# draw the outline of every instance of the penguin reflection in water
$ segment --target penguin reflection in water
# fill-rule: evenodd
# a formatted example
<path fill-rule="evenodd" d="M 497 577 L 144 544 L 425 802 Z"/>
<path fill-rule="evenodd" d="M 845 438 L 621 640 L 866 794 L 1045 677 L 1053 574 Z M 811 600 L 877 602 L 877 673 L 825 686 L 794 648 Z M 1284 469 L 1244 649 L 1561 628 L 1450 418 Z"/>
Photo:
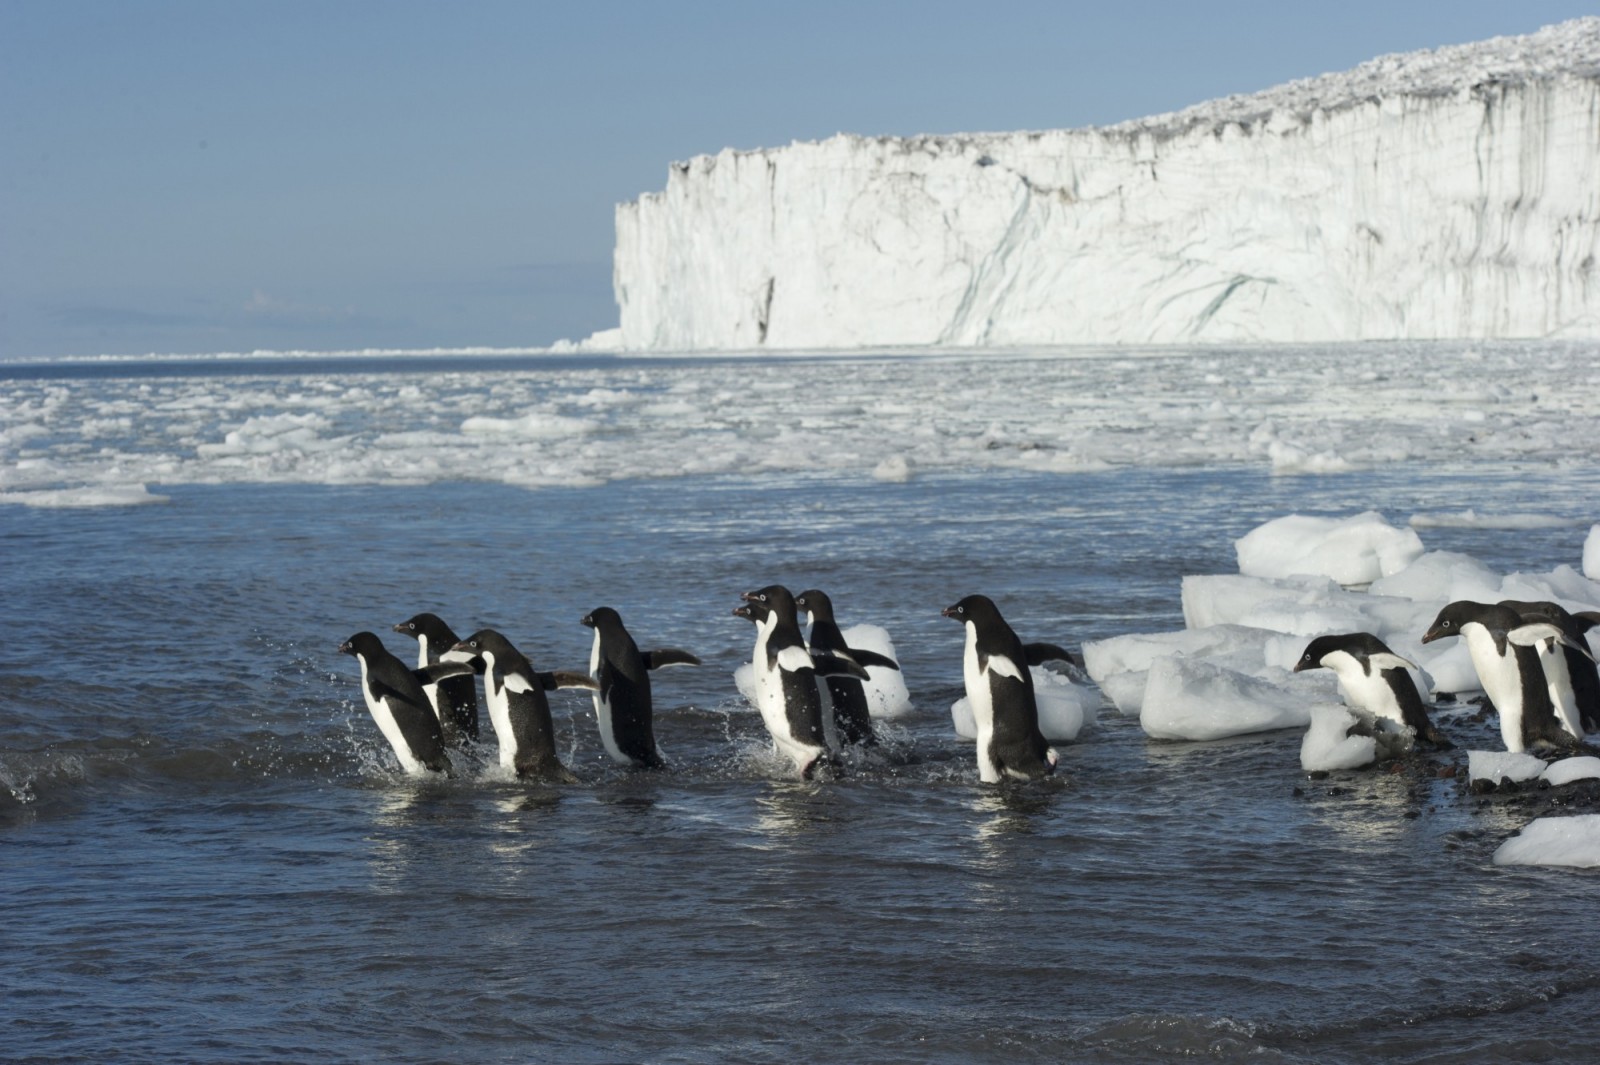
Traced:
<path fill-rule="evenodd" d="M 1034 684 L 1028 666 L 1051 660 L 1077 661 L 1073 655 L 1058 646 L 1038 643 L 1024 645 L 988 597 L 971 594 L 943 611 L 943 616 L 962 622 L 966 631 L 963 671 L 966 694 L 973 711 L 977 731 L 976 750 L 980 779 L 987 784 L 1007 780 L 1033 780 L 1053 773 L 1058 762 L 1057 752 L 1051 748 L 1040 730 Z"/>
<path fill-rule="evenodd" d="M 641 653 L 616 610 L 602 605 L 583 617 L 581 623 L 595 630 L 589 670 L 596 686 L 593 698 L 602 742 L 609 756 L 620 764 L 655 769 L 664 765 L 653 734 L 653 704 L 649 671 L 672 665 L 700 665 L 700 659 L 686 651 L 668 647 Z"/>
<path fill-rule="evenodd" d="M 367 708 L 407 773 L 415 775 L 449 771 L 439 720 L 426 689 L 448 678 L 473 674 L 476 664 L 470 661 L 439 662 L 414 670 L 387 650 L 377 635 L 364 630 L 355 634 L 337 648 L 340 653 L 353 655 L 360 663 L 362 692 Z"/>
<path fill-rule="evenodd" d="M 532 778 L 561 783 L 577 783 L 576 779 L 556 756 L 553 723 L 545 691 L 576 687 L 597 688 L 593 678 L 574 672 L 538 672 L 505 636 L 492 629 L 483 629 L 454 645 L 450 650 L 482 662 L 486 700 L 499 745 L 500 765 L 513 770 L 519 778 Z"/>
<path fill-rule="evenodd" d="M 755 623 L 757 634 L 752 659 L 756 706 L 777 750 L 793 762 L 801 779 L 812 779 L 821 765 L 836 766 L 836 756 L 823 711 L 817 678 L 844 673 L 867 680 L 867 671 L 853 659 L 831 656 L 812 657 L 800 633 L 794 596 L 784 586 L 772 585 L 743 595 L 744 604 L 732 612 Z"/>

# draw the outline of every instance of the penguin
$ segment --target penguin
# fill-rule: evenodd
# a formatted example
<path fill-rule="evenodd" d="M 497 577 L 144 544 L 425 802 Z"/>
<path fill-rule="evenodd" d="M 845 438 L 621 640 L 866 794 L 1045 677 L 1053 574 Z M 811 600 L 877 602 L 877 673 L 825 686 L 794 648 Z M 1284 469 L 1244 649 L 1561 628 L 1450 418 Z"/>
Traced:
<path fill-rule="evenodd" d="M 1536 649 L 1522 640 L 1532 640 L 1539 634 L 1560 633 L 1552 624 L 1526 625 L 1515 611 L 1508 607 L 1461 600 L 1446 605 L 1422 638 L 1423 644 L 1454 635 L 1465 638 L 1478 677 L 1499 716 L 1502 738 L 1508 751 L 1521 752 L 1536 744 L 1568 748 L 1578 747 L 1578 738 L 1565 730 L 1557 719 Z"/>
<path fill-rule="evenodd" d="M 501 766 L 514 770 L 519 778 L 536 778 L 559 783 L 577 783 L 576 779 L 559 760 L 555 752 L 553 723 L 545 692 L 565 687 L 598 687 L 592 679 L 581 674 L 536 672 L 527 658 L 500 633 L 486 627 L 452 646 L 450 651 L 478 657 L 483 663 L 485 692 L 489 715 L 497 736 Z"/>
<path fill-rule="evenodd" d="M 972 707 L 977 728 L 976 752 L 981 781 L 994 784 L 1007 779 L 1033 780 L 1053 773 L 1058 762 L 1057 752 L 1049 746 L 1039 728 L 1033 680 L 1028 668 L 1030 654 L 989 597 L 971 594 L 942 611 L 942 615 L 963 623 L 966 631 L 963 674 L 967 696 Z M 1034 656 L 1062 657 L 1069 653 L 1047 644 L 1030 645 Z"/>
<path fill-rule="evenodd" d="M 653 769 L 665 766 L 654 739 L 650 670 L 677 664 L 700 665 L 700 659 L 686 651 L 669 648 L 640 652 L 616 610 L 602 605 L 584 616 L 580 623 L 595 630 L 589 671 L 597 686 L 593 698 L 602 742 L 611 759 L 621 764 Z"/>
<path fill-rule="evenodd" d="M 1411 729 L 1417 738 L 1439 748 L 1448 749 L 1454 746 L 1433 726 L 1409 670 L 1418 667 L 1394 653 L 1380 639 L 1369 633 L 1359 632 L 1318 637 L 1310 642 L 1294 667 L 1294 672 L 1326 667 L 1334 672 L 1348 701 L 1361 710 Z"/>
<path fill-rule="evenodd" d="M 392 654 L 374 633 L 362 630 L 338 646 L 338 652 L 354 656 L 360 664 L 364 700 L 371 716 L 395 752 L 404 771 L 413 775 L 448 772 L 449 766 L 444 750 L 439 722 L 433 711 L 426 688 L 445 678 L 471 674 L 475 668 L 471 662 L 444 662 L 413 670 Z"/>
<path fill-rule="evenodd" d="M 795 606 L 809 616 L 811 627 L 809 651 L 814 660 L 823 656 L 846 659 L 862 666 L 878 666 L 898 671 L 900 667 L 892 658 L 869 650 L 849 648 L 836 622 L 830 598 L 820 590 L 810 589 L 795 597 Z M 864 685 L 860 679 L 847 673 L 823 678 L 829 694 L 835 724 L 844 745 L 877 746 Z"/>
<path fill-rule="evenodd" d="M 1547 621 L 1559 627 L 1567 639 L 1560 642 L 1559 662 L 1554 660 L 1557 656 L 1556 641 L 1540 644 L 1541 658 L 1551 690 L 1551 697 L 1565 720 L 1570 716 L 1571 726 L 1582 734 L 1600 731 L 1600 676 L 1595 661 L 1589 652 L 1585 635 L 1595 624 L 1600 615 L 1592 612 L 1571 613 L 1557 603 L 1549 601 L 1530 602 L 1506 600 L 1500 604 L 1516 611 L 1525 622 Z"/>
<path fill-rule="evenodd" d="M 752 658 L 757 707 L 778 751 L 793 761 L 800 779 L 812 779 L 820 765 L 834 763 L 834 754 L 828 738 L 816 677 L 847 673 L 866 680 L 866 670 L 852 660 L 834 657 L 812 658 L 800 634 L 794 597 L 782 585 L 773 585 L 743 595 L 744 604 L 732 612 L 755 623 L 757 632 Z"/>
<path fill-rule="evenodd" d="M 475 681 L 472 675 L 448 678 L 428 690 L 433 709 L 439 721 L 446 746 L 461 746 L 463 738 L 476 742 L 480 735 L 479 711 Z M 423 612 L 393 626 L 393 631 L 415 638 L 418 642 L 418 668 L 426 667 L 460 640 L 444 620 L 432 613 Z"/>

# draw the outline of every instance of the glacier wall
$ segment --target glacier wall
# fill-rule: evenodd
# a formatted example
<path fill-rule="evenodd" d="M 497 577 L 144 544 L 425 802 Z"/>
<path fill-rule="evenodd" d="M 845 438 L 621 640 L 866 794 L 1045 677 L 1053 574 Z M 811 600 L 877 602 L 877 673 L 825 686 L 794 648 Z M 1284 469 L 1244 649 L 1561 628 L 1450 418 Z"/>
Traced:
<path fill-rule="evenodd" d="M 839 348 L 910 345 L 969 347 L 1095 343 L 1274 342 L 1412 338 L 1600 337 L 1600 19 L 1584 19 L 1526 37 L 1380 59 L 1350 71 L 1123 125 L 1098 129 L 908 138 L 839 137 L 768 150 L 728 151 L 672 165 L 665 190 L 619 206 L 614 269 L 622 348 L 655 350 Z"/>

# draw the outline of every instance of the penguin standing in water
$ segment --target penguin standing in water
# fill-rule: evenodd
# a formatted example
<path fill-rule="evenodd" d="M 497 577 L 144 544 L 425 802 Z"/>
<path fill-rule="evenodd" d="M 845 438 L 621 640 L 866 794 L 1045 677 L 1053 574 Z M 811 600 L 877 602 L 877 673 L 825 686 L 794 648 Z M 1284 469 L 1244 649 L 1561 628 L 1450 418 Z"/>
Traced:
<path fill-rule="evenodd" d="M 820 590 L 810 589 L 795 597 L 795 606 L 809 615 L 811 626 L 809 652 L 814 660 L 825 657 L 842 659 L 864 667 L 875 666 L 898 670 L 900 665 L 891 658 L 869 650 L 849 648 L 835 619 L 831 599 Z M 865 690 L 861 679 L 849 673 L 826 676 L 824 680 L 829 693 L 834 721 L 842 742 L 847 745 L 873 746 L 877 744 Z"/>
<path fill-rule="evenodd" d="M 445 746 L 460 746 L 464 738 L 476 742 L 480 736 L 479 712 L 475 678 L 469 675 L 449 678 L 428 689 L 431 703 L 439 721 Z M 441 618 L 425 611 L 393 626 L 393 631 L 415 638 L 418 643 L 418 668 L 424 668 L 435 662 L 460 639 Z"/>
<path fill-rule="evenodd" d="M 1569 749 L 1579 746 L 1579 738 L 1565 729 L 1557 718 L 1537 650 L 1531 645 L 1536 640 L 1561 635 L 1558 627 L 1547 623 L 1528 624 L 1510 607 L 1461 600 L 1444 606 L 1422 639 L 1423 644 L 1451 636 L 1463 636 L 1483 688 L 1499 715 L 1502 738 L 1508 751 L 1521 752 L 1537 744 Z"/>
<path fill-rule="evenodd" d="M 686 651 L 669 648 L 641 652 L 614 608 L 601 606 L 582 617 L 582 624 L 595 630 L 589 671 L 597 686 L 593 699 L 603 745 L 612 759 L 620 764 L 659 769 L 664 765 L 653 734 L 653 707 L 649 671 L 669 665 L 700 665 L 700 659 Z"/>
<path fill-rule="evenodd" d="M 519 778 L 532 778 L 561 783 L 577 783 L 576 779 L 560 761 L 555 752 L 553 723 L 545 691 L 575 687 L 596 688 L 595 682 L 585 675 L 567 672 L 538 672 L 508 639 L 493 629 L 483 629 L 452 646 L 449 650 L 478 658 L 483 664 L 486 702 L 499 745 L 500 765 L 513 770 Z"/>
<path fill-rule="evenodd" d="M 1558 627 L 1567 639 L 1541 641 L 1538 645 L 1552 700 L 1563 723 L 1580 734 L 1600 732 L 1600 677 L 1595 660 L 1589 653 L 1585 635 L 1600 619 L 1600 614 L 1592 612 L 1572 613 L 1551 600 L 1530 602 L 1506 600 L 1499 604 L 1516 611 L 1525 623 L 1547 622 Z"/>
<path fill-rule="evenodd" d="M 1452 744 L 1441 735 L 1431 721 L 1409 670 L 1417 667 L 1394 653 L 1377 636 L 1362 632 L 1317 637 L 1308 644 L 1294 668 L 1294 673 L 1322 667 L 1332 670 L 1347 698 L 1353 705 L 1377 717 L 1387 719 L 1413 730 L 1417 739 L 1441 748 L 1452 748 Z"/>
<path fill-rule="evenodd" d="M 449 766 L 444 750 L 441 731 L 426 688 L 445 678 L 471 674 L 475 668 L 471 662 L 441 662 L 414 671 L 388 650 L 374 633 L 363 631 L 355 634 L 339 646 L 338 652 L 355 656 L 360 665 L 363 697 L 370 714 L 408 774 L 419 775 L 431 772 L 448 772 Z"/>
<path fill-rule="evenodd" d="M 1071 658 L 1067 651 L 1039 643 L 1026 648 L 989 598 L 971 594 L 943 611 L 943 616 L 962 622 L 966 631 L 963 674 L 966 692 L 974 714 L 977 731 L 976 749 L 980 778 L 984 783 L 996 783 L 1006 779 L 1033 780 L 1053 773 L 1058 761 L 1057 752 L 1049 746 L 1039 728 L 1034 684 L 1029 670 L 1030 654 L 1039 662 L 1049 658 Z"/>
<path fill-rule="evenodd" d="M 794 597 L 784 586 L 774 585 L 743 595 L 744 604 L 732 612 L 755 623 L 757 635 L 752 658 L 756 705 L 778 751 L 792 760 L 801 779 L 812 779 L 819 765 L 833 762 L 834 756 L 829 741 L 816 677 L 848 673 L 865 680 L 867 671 L 857 663 L 838 657 L 814 659 L 807 650 L 799 629 Z"/>

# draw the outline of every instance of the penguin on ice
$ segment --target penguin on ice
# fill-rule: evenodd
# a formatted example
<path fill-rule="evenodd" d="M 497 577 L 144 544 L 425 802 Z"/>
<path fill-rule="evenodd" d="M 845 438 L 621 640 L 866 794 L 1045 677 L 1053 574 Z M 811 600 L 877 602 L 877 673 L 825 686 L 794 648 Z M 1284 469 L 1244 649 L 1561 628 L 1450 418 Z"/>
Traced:
<path fill-rule="evenodd" d="M 538 672 L 508 639 L 493 629 L 483 629 L 452 646 L 449 650 L 479 658 L 483 663 L 486 702 L 499 745 L 500 766 L 514 770 L 518 778 L 534 778 L 563 783 L 578 782 L 560 761 L 555 752 L 553 722 L 545 692 L 562 688 L 598 686 L 589 676 L 568 672 Z"/>
<path fill-rule="evenodd" d="M 664 766 L 653 735 L 653 708 L 649 671 L 669 665 L 701 665 L 700 660 L 690 652 L 669 648 L 641 652 L 615 609 L 602 605 L 583 617 L 581 623 L 595 630 L 589 671 L 597 686 L 593 699 L 603 745 L 613 761 L 651 769 Z"/>
<path fill-rule="evenodd" d="M 1600 619 L 1600 615 L 1593 612 L 1572 613 L 1551 600 L 1530 602 L 1506 600 L 1500 604 L 1516 611 L 1525 623 L 1548 622 L 1560 628 L 1566 639 L 1541 641 L 1538 645 L 1552 700 L 1565 725 L 1580 735 L 1600 731 L 1600 678 L 1595 661 L 1589 653 L 1585 635 Z"/>
<path fill-rule="evenodd" d="M 963 674 L 967 696 L 973 710 L 977 731 L 976 752 L 981 781 L 992 784 L 1006 779 L 1033 780 L 1054 772 L 1059 757 L 1040 732 L 1033 680 L 1027 666 L 1052 658 L 1070 658 L 1069 653 L 1052 645 L 1035 644 L 1025 647 L 989 597 L 971 594 L 944 610 L 942 615 L 963 623 L 966 631 Z"/>
<path fill-rule="evenodd" d="M 1379 639 L 1370 633 L 1360 632 L 1317 637 L 1308 644 L 1294 668 L 1294 673 L 1322 667 L 1333 670 L 1348 700 L 1358 708 L 1411 729 L 1418 739 L 1443 749 L 1454 746 L 1440 734 L 1431 721 L 1409 670 L 1418 667 L 1394 653 Z"/>
<path fill-rule="evenodd" d="M 446 746 L 460 746 L 464 738 L 477 741 L 480 734 L 479 711 L 475 679 L 471 676 L 450 677 L 428 689 L 431 703 L 440 724 Z M 447 623 L 433 613 L 423 612 L 393 626 L 393 631 L 415 638 L 418 643 L 418 667 L 423 669 L 437 660 L 460 640 Z"/>
<path fill-rule="evenodd" d="M 816 677 L 847 673 L 866 680 L 866 670 L 854 661 L 836 657 L 813 658 L 806 648 L 799 629 L 794 597 L 784 586 L 774 585 L 743 595 L 744 604 L 732 612 L 755 623 L 757 634 L 752 660 L 756 705 L 778 751 L 792 760 L 801 779 L 812 779 L 820 763 L 831 762 L 833 757 Z"/>
<path fill-rule="evenodd" d="M 405 772 L 416 775 L 432 772 L 448 772 L 449 764 L 445 755 L 441 731 L 426 688 L 446 678 L 470 674 L 475 670 L 472 662 L 442 662 L 414 670 L 392 654 L 374 633 L 363 631 L 355 634 L 339 646 L 338 652 L 355 656 L 360 665 L 363 697 L 370 714 L 393 749 Z"/>
<path fill-rule="evenodd" d="M 809 615 L 811 626 L 809 650 L 814 659 L 825 657 L 844 659 L 864 667 L 875 666 L 898 670 L 900 665 L 891 658 L 868 650 L 849 647 L 835 619 L 831 599 L 820 590 L 810 589 L 795 597 L 796 608 Z M 827 676 L 824 681 L 829 693 L 834 721 L 842 742 L 847 745 L 875 746 L 877 742 L 872 723 L 864 685 L 859 677 L 846 673 Z"/>
<path fill-rule="evenodd" d="M 1499 715 L 1502 738 L 1509 752 L 1522 752 L 1535 745 L 1575 748 L 1580 741 L 1566 730 L 1557 718 L 1537 652 L 1531 643 L 1561 633 L 1556 626 L 1546 623 L 1526 624 L 1512 608 L 1461 600 L 1444 607 L 1421 640 L 1425 643 L 1452 636 L 1464 637 L 1481 684 Z"/>

